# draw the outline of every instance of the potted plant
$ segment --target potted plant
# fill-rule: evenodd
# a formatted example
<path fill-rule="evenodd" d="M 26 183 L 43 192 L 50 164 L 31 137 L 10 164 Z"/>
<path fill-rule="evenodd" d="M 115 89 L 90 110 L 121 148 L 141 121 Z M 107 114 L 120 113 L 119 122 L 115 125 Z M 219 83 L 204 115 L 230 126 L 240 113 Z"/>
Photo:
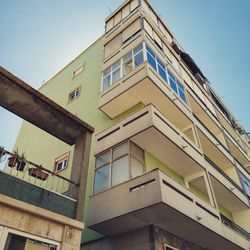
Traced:
<path fill-rule="evenodd" d="M 2 157 L 6 154 L 4 149 L 5 148 L 1 146 L 0 149 L 0 161 Z"/>
<path fill-rule="evenodd" d="M 23 154 L 20 156 L 18 163 L 17 161 L 17 166 L 16 167 L 17 171 L 23 171 L 26 165 L 26 161 L 24 160 L 26 160 L 25 153 L 21 153 Z"/>
<path fill-rule="evenodd" d="M 14 167 L 18 164 L 19 160 L 18 149 L 17 149 L 13 151 L 13 155 L 8 158 L 8 166 L 13 168 Z"/>
<path fill-rule="evenodd" d="M 47 179 L 49 175 L 49 174 L 43 171 L 39 168 L 37 167 L 33 167 L 35 168 L 29 168 L 28 171 L 29 175 L 34 177 L 43 181 L 47 180 Z"/>

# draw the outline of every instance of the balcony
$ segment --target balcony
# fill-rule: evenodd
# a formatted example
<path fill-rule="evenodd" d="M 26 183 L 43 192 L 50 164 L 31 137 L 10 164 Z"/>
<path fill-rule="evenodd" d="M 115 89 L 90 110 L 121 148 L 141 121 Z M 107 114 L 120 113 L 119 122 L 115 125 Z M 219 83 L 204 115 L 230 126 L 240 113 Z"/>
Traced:
<path fill-rule="evenodd" d="M 188 126 L 190 122 L 191 112 L 189 108 L 181 101 L 164 81 L 146 61 L 144 63 L 127 75 L 123 77 L 117 82 L 106 90 L 100 93 L 99 98 L 99 109 L 101 110 L 111 118 L 113 118 L 121 114 L 141 102 L 145 106 L 151 103 L 165 116 L 178 127 L 183 127 Z"/>
<path fill-rule="evenodd" d="M 90 204 L 88 226 L 93 229 L 108 236 L 114 235 L 140 228 L 153 224 L 158 226 L 174 234 L 178 235 L 207 249 L 221 250 L 221 245 L 225 249 L 229 249 L 233 250 L 240 249 L 248 249 L 250 245 L 249 241 L 242 235 L 229 228 L 221 222 L 220 215 L 216 209 L 203 201 L 194 194 L 159 170 L 157 169 L 153 171 L 133 179 L 90 197 Z"/>
<path fill-rule="evenodd" d="M 230 151 L 236 160 L 243 166 L 248 166 L 250 163 L 250 159 L 246 152 L 243 149 L 235 140 L 230 134 L 230 133 L 225 130 L 226 139 L 230 149 Z"/>
<path fill-rule="evenodd" d="M 200 149 L 192 140 L 192 137 L 182 132 L 177 128 L 152 105 L 148 105 L 148 106 L 137 112 L 126 119 L 97 135 L 95 140 L 97 140 L 95 153 L 98 154 L 122 141 L 129 139 L 139 146 L 139 147 L 153 155 L 160 161 L 173 169 L 178 174 L 185 178 L 186 177 L 200 173 L 204 169 L 200 166 L 205 162 Z"/>
<path fill-rule="evenodd" d="M 52 212 L 66 216 L 70 218 L 75 218 L 77 204 L 77 200 L 72 197 L 68 191 L 71 185 L 76 187 L 79 185 L 71 180 L 39 165 L 22 158 L 17 155 L 7 151 L 2 148 L 0 150 L 0 194 L 43 208 Z"/>

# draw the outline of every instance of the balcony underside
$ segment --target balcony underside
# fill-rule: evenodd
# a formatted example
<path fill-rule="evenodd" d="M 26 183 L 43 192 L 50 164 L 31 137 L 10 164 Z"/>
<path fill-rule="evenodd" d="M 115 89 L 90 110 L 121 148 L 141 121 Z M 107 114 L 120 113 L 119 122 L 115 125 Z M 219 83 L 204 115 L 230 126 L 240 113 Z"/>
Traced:
<path fill-rule="evenodd" d="M 208 133 L 204 129 L 202 132 L 201 127 L 199 127 L 198 132 L 198 133 L 202 147 L 204 154 L 206 155 L 214 162 L 223 170 L 230 168 L 233 168 L 234 166 L 232 159 L 232 158 L 225 148 Z"/>
<path fill-rule="evenodd" d="M 230 137 L 226 137 L 230 150 L 234 157 L 235 157 L 237 161 L 239 161 L 242 166 L 248 166 L 250 163 L 249 157 L 246 154 L 240 147 L 237 143 L 232 141 L 232 140 L 228 138 Z"/>
<path fill-rule="evenodd" d="M 231 191 L 228 189 L 223 185 L 214 177 L 210 175 L 211 182 L 217 201 L 219 201 L 221 205 L 223 205 L 230 213 L 234 213 L 239 211 L 249 209 L 248 204 L 246 197 L 242 197 L 242 200 L 240 199 L 235 195 L 232 192 L 235 189 L 232 185 L 232 191 Z M 244 199 L 244 203 L 243 201 Z"/>
<path fill-rule="evenodd" d="M 96 195 L 90 198 L 90 212 L 88 225 L 93 229 L 106 235 L 110 236 L 126 232 L 147 226 L 153 224 L 160 227 L 165 230 L 184 238 L 201 246 L 207 249 L 222 250 L 220 249 L 234 250 L 241 249 L 249 246 L 249 242 L 238 234 L 224 226 L 221 222 L 217 211 L 185 188 L 168 177 L 157 169 L 142 176 L 119 185 Z"/>

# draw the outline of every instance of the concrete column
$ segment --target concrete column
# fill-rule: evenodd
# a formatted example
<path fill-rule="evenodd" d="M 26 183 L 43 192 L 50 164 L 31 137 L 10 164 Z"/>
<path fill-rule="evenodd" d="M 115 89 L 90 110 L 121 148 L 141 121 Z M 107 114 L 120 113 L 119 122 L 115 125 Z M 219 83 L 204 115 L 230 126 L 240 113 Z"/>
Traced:
<path fill-rule="evenodd" d="M 71 176 L 71 180 L 80 185 L 77 186 L 73 184 L 70 184 L 68 195 L 73 198 L 77 200 L 77 204 L 76 219 L 82 221 L 83 217 L 83 214 L 85 197 L 87 181 L 88 171 L 89 158 L 90 154 L 91 140 L 91 134 L 87 132 L 87 133 L 80 135 L 76 140 L 74 151 L 72 167 Z"/>

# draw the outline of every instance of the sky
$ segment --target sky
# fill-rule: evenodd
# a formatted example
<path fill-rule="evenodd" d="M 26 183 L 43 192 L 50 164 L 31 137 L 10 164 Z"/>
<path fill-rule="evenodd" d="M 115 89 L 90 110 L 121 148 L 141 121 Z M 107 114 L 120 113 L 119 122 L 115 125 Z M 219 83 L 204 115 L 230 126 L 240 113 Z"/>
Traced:
<path fill-rule="evenodd" d="M 43 82 L 48 80 L 104 33 L 104 19 L 124 1 L 120 0 L 21 0 L 0 0 L 0 65 L 35 88 L 39 88 Z M 150 2 L 165 22 L 181 45 L 191 56 L 211 83 L 213 87 L 226 105 L 246 131 L 250 132 L 250 47 L 250 0 L 151 0 Z M 11 150 L 15 142 L 22 120 L 0 107 L 0 145 L 5 146 L 6 150 Z"/>

